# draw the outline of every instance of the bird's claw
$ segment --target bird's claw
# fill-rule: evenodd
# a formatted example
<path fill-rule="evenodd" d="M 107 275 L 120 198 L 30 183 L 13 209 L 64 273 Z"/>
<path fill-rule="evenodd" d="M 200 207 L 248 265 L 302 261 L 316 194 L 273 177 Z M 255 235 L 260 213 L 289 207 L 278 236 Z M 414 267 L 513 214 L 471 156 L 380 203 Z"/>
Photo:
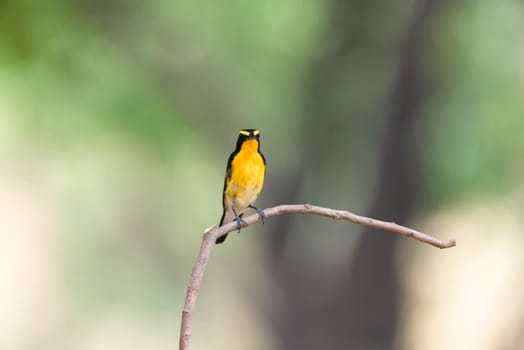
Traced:
<path fill-rule="evenodd" d="M 243 225 L 247 225 L 247 224 L 243 219 L 238 216 L 236 217 L 235 218 L 237 225 L 238 233 L 240 233 L 240 231 Z"/>
<path fill-rule="evenodd" d="M 262 210 L 258 208 L 256 208 L 257 212 L 257 213 L 260 217 L 262 222 L 263 225 L 264 223 L 264 219 L 266 216 L 263 210 Z"/>
<path fill-rule="evenodd" d="M 266 216 L 263 210 L 260 209 L 252 205 L 249 205 L 249 207 L 256 210 L 257 212 L 257 213 L 261 219 L 261 220 L 264 225 L 264 219 Z"/>

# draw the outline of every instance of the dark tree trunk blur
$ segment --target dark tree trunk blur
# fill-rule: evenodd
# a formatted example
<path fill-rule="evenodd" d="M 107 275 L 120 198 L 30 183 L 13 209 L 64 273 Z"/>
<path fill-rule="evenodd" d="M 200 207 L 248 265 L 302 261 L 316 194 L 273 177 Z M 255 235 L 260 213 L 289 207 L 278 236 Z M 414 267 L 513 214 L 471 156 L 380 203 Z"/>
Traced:
<path fill-rule="evenodd" d="M 398 323 L 398 289 L 394 257 L 397 236 L 365 229 L 353 254 L 341 266 L 329 267 L 330 271 L 305 271 L 299 257 L 292 260 L 283 258 L 284 249 L 291 239 L 305 239 L 292 232 L 294 216 L 282 216 L 273 227 L 274 233 L 268 236 L 268 256 L 276 282 L 282 291 L 285 305 L 271 321 L 283 349 L 393 349 Z M 380 142 L 382 143 L 374 192 L 368 216 L 407 224 L 413 213 L 417 195 L 419 163 L 417 132 L 421 115 L 419 108 L 428 93 L 422 63 L 423 43 L 429 21 L 436 12 L 437 0 L 420 0 L 410 18 L 398 57 L 395 76 L 384 115 L 386 123 Z M 379 26 L 374 17 L 380 6 L 377 2 L 334 0 L 332 22 L 326 37 L 337 38 L 321 59 L 311 67 L 310 86 L 306 94 L 309 136 L 304 145 L 308 156 L 304 168 L 292 175 L 294 185 L 286 192 L 278 190 L 283 202 L 297 201 L 305 175 L 315 167 L 330 167 L 324 156 L 341 146 L 336 133 L 352 127 L 352 118 L 347 112 L 341 124 L 340 112 L 332 108 L 333 95 L 341 84 L 339 80 L 347 60 L 355 50 L 360 49 L 373 26 Z M 320 142 L 311 142 L 320 135 L 331 135 Z M 343 147 L 359 147 L 348 142 Z M 330 160 L 340 162 L 339 158 Z"/>

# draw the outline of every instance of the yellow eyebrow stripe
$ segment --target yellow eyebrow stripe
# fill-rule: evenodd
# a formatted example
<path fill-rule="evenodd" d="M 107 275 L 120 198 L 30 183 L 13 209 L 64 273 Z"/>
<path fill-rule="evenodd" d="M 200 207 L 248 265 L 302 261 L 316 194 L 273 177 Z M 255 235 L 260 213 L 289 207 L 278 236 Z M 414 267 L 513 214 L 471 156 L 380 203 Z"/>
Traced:
<path fill-rule="evenodd" d="M 255 136 L 259 135 L 259 131 L 258 130 L 254 130 L 253 135 Z"/>
<path fill-rule="evenodd" d="M 249 132 L 244 130 L 240 130 L 239 133 L 240 134 L 245 136 L 249 136 L 250 134 Z"/>

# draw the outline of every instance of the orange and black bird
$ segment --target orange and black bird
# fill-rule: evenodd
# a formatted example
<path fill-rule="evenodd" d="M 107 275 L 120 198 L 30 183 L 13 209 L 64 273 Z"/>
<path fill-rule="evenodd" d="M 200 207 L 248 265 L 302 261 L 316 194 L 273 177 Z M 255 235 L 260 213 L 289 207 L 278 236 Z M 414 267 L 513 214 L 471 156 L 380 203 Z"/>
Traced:
<path fill-rule="evenodd" d="M 222 198 L 223 210 L 223 214 L 220 222 L 220 226 L 235 220 L 239 231 L 244 221 L 241 219 L 244 212 L 249 208 L 254 208 L 263 219 L 264 215 L 263 211 L 253 206 L 262 189 L 265 175 L 266 163 L 264 156 L 260 151 L 260 132 L 255 129 L 243 129 L 239 131 L 235 150 L 231 154 L 228 159 L 227 164 Z M 217 244 L 225 242 L 227 235 L 219 237 L 216 241 Z"/>

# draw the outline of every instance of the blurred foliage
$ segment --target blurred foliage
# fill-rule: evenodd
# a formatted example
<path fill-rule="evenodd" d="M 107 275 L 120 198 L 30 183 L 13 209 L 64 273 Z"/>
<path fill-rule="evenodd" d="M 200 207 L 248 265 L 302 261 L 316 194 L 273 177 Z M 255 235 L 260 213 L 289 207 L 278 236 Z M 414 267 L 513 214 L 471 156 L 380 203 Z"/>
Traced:
<path fill-rule="evenodd" d="M 524 57 L 523 47 L 520 43 L 523 31 L 522 21 L 523 13 L 522 3 L 508 1 L 496 4 L 488 0 L 464 5 L 452 4 L 452 9 L 437 23 L 432 38 L 429 57 L 430 73 L 437 88 L 435 96 L 425 109 L 431 117 L 426 129 L 429 136 L 424 160 L 430 202 L 443 203 L 463 198 L 476 192 L 497 192 L 510 190 L 518 174 L 522 175 L 523 140 L 519 135 L 524 125 L 524 104 L 522 100 L 524 93 L 522 61 Z"/>

